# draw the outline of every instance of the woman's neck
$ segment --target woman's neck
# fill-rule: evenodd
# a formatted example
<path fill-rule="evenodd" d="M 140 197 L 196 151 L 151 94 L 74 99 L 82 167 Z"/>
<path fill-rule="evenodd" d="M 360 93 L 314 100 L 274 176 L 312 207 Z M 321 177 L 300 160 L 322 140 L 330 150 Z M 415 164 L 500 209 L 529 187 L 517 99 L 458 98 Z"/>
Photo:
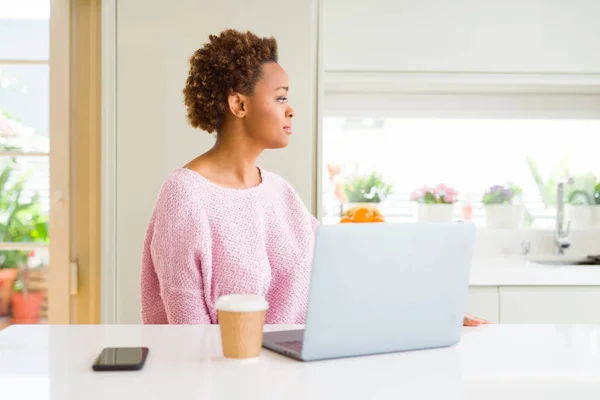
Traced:
<path fill-rule="evenodd" d="M 260 183 L 260 177 L 256 168 L 256 161 L 263 150 L 245 141 L 238 141 L 222 139 L 217 139 L 215 145 L 206 153 L 219 169 L 225 174 L 245 185 L 246 187 L 253 186 Z"/>
<path fill-rule="evenodd" d="M 250 139 L 248 135 L 235 134 L 234 132 L 220 132 L 216 142 L 212 148 L 185 166 L 199 173 L 215 183 L 230 187 L 241 188 L 247 188 L 256 186 L 261 183 L 262 179 L 256 166 L 256 162 L 263 149 Z"/>

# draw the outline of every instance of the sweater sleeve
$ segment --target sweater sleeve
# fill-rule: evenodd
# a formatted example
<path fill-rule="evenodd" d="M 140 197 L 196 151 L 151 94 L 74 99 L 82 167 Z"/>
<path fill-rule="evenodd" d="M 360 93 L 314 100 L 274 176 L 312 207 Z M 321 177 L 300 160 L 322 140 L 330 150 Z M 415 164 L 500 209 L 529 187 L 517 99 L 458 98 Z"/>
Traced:
<path fill-rule="evenodd" d="M 313 231 L 316 232 L 317 229 L 320 224 L 319 220 L 313 215 L 311 213 L 310 216 L 312 224 Z"/>
<path fill-rule="evenodd" d="M 207 224 L 197 200 L 197 196 L 193 196 L 183 182 L 167 182 L 156 204 L 154 227 L 151 242 L 151 254 L 160 289 L 160 293 L 165 309 L 168 324 L 211 324 L 204 297 L 201 262 L 201 256 L 204 242 L 209 239 L 203 226 Z"/>
<path fill-rule="evenodd" d="M 310 211 L 294 188 L 284 179 L 278 175 L 271 173 L 271 177 L 273 177 L 279 186 L 279 192 L 283 192 L 293 204 L 299 205 L 303 210 L 301 214 L 302 221 L 308 225 L 312 230 L 314 234 L 320 224 L 320 222 Z"/>

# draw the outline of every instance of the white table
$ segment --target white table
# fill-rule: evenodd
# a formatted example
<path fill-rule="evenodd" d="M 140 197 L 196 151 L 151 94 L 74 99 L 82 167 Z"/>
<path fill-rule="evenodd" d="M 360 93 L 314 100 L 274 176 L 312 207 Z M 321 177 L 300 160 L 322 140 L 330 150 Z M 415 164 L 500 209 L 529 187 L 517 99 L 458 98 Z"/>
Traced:
<path fill-rule="evenodd" d="M 451 348 L 409 352 L 306 363 L 295 361 L 264 349 L 257 364 L 243 364 L 222 359 L 218 326 L 47 326 L 14 326 L 0 332 L 0 397 L 8 399 L 90 400 L 95 399 L 175 400 L 192 399 L 404 399 L 542 399 L 600 399 L 600 325 L 493 325 L 465 329 L 461 343 Z M 144 370 L 132 372 L 92 372 L 92 362 L 103 347 L 148 345 L 150 352 Z M 293 326 L 267 326 L 265 330 L 298 328 Z"/>

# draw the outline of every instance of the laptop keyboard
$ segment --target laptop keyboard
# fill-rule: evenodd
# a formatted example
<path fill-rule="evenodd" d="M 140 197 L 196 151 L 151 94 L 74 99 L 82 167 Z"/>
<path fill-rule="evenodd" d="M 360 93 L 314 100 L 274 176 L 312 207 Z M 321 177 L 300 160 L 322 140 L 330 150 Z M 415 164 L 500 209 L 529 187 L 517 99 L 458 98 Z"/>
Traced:
<path fill-rule="evenodd" d="M 284 348 L 292 350 L 299 353 L 301 352 L 303 340 L 294 340 L 292 341 L 287 341 L 277 342 L 277 345 Z"/>

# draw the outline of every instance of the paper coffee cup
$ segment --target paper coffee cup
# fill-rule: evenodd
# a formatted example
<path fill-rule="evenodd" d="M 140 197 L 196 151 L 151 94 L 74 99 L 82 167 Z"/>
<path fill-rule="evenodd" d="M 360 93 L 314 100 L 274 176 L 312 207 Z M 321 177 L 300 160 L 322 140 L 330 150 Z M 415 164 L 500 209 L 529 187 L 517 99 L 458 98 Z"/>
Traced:
<path fill-rule="evenodd" d="M 268 308 L 268 303 L 263 296 L 251 294 L 232 294 L 221 296 L 216 302 L 222 342 L 222 348 L 224 357 L 232 359 L 251 359 L 259 357 L 262 345 L 264 324 L 266 312 Z"/>

